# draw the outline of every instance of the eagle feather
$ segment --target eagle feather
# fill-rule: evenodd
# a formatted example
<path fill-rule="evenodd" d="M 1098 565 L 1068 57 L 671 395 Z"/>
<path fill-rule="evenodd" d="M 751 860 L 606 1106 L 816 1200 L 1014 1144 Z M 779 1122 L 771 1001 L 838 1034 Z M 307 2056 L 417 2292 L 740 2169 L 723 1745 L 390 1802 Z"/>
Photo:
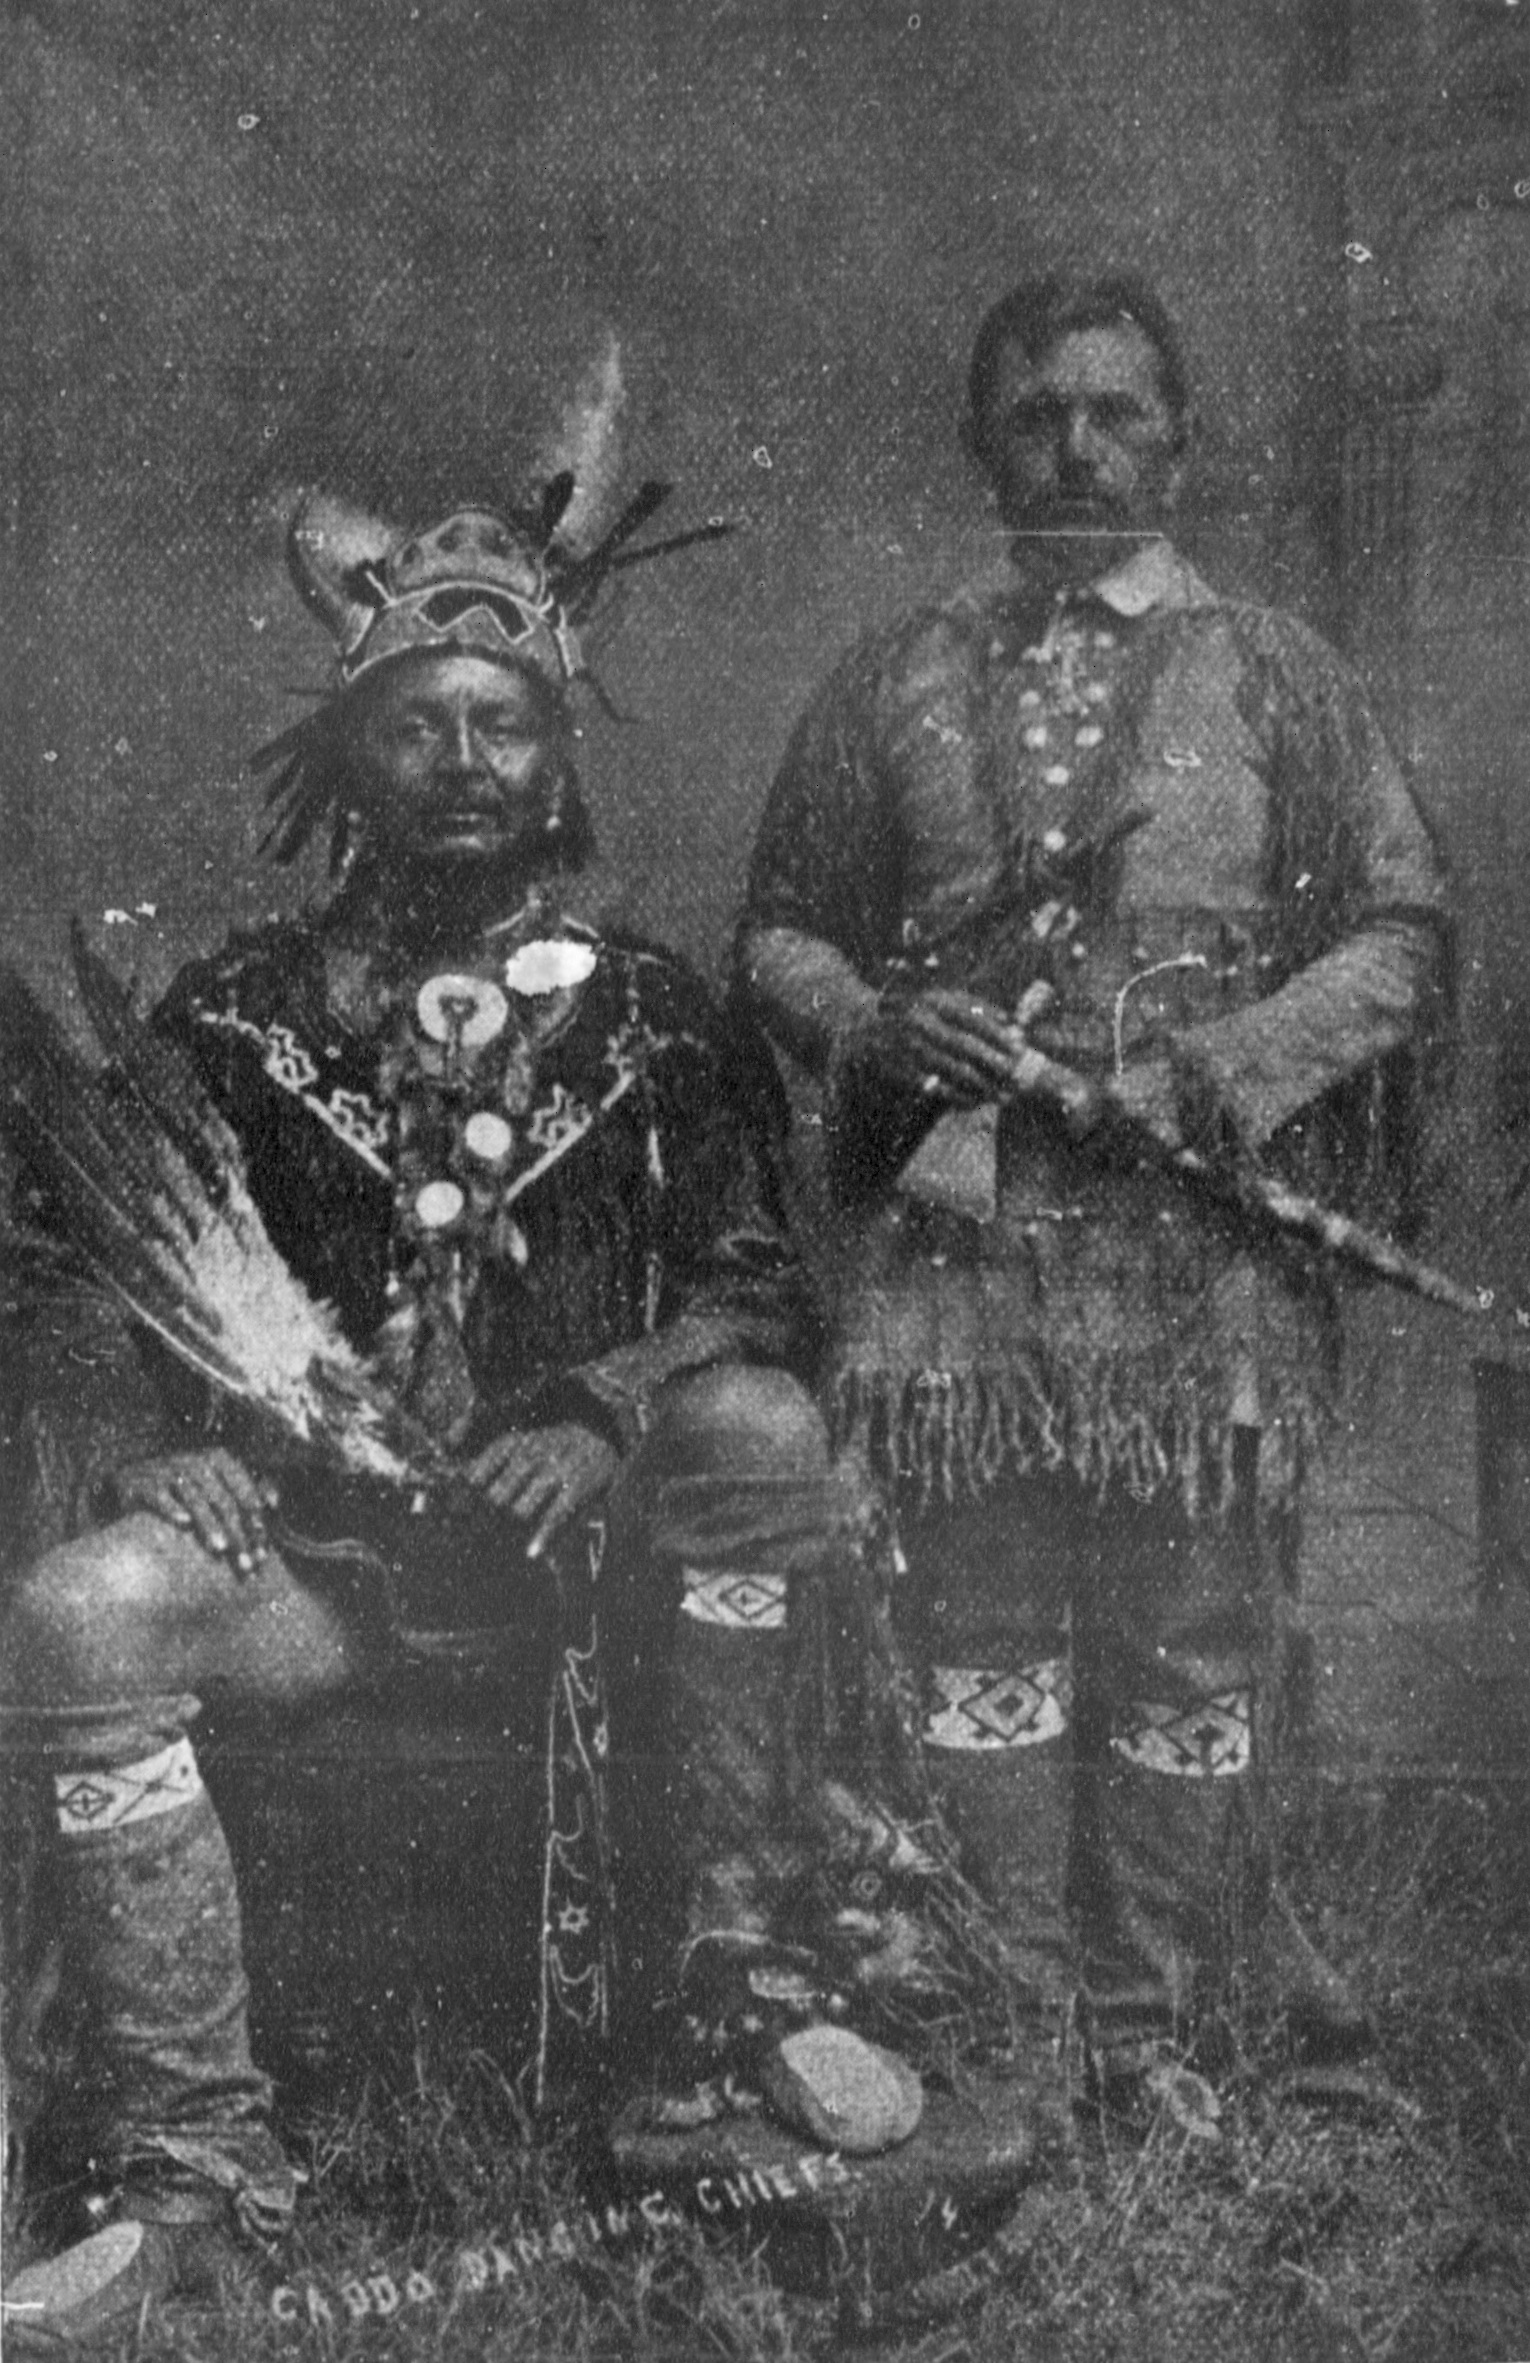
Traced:
<path fill-rule="evenodd" d="M 242 1146 L 179 1046 L 158 1034 L 135 1012 L 131 996 L 75 930 L 74 953 L 82 1000 L 110 1063 L 94 1069 L 74 1049 L 61 1025 L 16 970 L 0 965 L 0 1131 L 17 1159 L 32 1219 L 10 1227 L 9 1244 L 24 1257 L 40 1244 L 46 1257 L 63 1241 L 77 1270 L 109 1294 L 205 1380 L 347 1472 L 410 1484 L 428 1475 L 431 1456 L 372 1367 L 347 1341 L 332 1309 L 305 1290 L 272 1242 L 250 1190 Z"/>

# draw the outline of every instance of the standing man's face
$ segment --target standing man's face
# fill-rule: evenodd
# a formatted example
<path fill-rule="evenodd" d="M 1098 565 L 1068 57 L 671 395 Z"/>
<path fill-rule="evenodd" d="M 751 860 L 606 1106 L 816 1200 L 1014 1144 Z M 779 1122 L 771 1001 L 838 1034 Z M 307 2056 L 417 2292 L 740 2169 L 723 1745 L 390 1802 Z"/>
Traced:
<path fill-rule="evenodd" d="M 1181 474 L 1176 422 L 1162 392 L 1157 351 L 1140 327 L 1126 323 L 1066 332 L 1035 362 L 1014 342 L 1002 351 L 987 412 L 980 422 L 984 462 L 994 482 L 1002 521 L 1016 532 L 1070 533 L 1160 531 L 1175 505 Z"/>
<path fill-rule="evenodd" d="M 373 687 L 359 721 L 357 752 L 370 787 L 366 820 L 371 843 L 394 864 L 443 865 L 514 862 L 542 840 L 561 745 L 551 699 L 530 674 L 464 655 L 410 657 L 390 665 Z"/>

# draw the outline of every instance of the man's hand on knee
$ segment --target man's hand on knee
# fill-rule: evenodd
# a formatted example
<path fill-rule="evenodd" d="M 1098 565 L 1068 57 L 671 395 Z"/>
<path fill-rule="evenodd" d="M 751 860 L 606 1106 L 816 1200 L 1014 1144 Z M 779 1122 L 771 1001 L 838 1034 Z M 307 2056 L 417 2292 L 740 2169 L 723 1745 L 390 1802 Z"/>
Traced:
<path fill-rule="evenodd" d="M 566 1523 L 607 1488 L 618 1468 L 620 1458 L 612 1445 L 593 1431 L 571 1422 L 527 1432 L 513 1430 L 501 1435 L 466 1465 L 464 1474 L 494 1505 L 535 1526 L 526 1545 L 527 1558 L 536 1559 Z"/>
<path fill-rule="evenodd" d="M 276 1490 L 269 1482 L 253 1475 L 236 1456 L 221 1447 L 159 1456 L 129 1465 L 115 1475 L 114 1487 L 121 1510 L 145 1510 L 192 1534 L 207 1551 L 228 1558 L 240 1573 L 252 1573 L 269 1548 L 264 1513 L 276 1503 Z"/>

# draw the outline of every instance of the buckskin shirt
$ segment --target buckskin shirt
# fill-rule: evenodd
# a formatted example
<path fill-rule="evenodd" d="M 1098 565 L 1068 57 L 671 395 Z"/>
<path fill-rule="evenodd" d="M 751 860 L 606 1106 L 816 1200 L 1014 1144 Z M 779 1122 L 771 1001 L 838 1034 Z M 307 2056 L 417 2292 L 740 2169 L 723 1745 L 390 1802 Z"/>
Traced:
<path fill-rule="evenodd" d="M 1353 678 L 1323 642 L 1292 617 L 1220 598 L 1161 541 L 1089 587 L 1049 605 L 1012 586 L 923 611 L 853 651 L 807 709 L 772 789 L 751 872 L 739 955 L 747 978 L 756 930 L 788 930 L 836 947 L 863 982 L 891 992 L 963 984 L 1010 1008 L 1040 979 L 1055 996 L 1032 1040 L 1093 1079 L 1144 1069 L 1200 1148 L 1258 1158 L 1294 1182 L 1375 1222 L 1403 1213 L 1414 1041 L 1435 991 L 1443 881 L 1427 832 Z M 979 1223 L 899 1189 L 897 1174 L 936 1116 L 860 1066 L 849 1008 L 830 1048 L 826 1114 L 831 1178 L 860 1235 L 838 1293 L 833 1368 L 839 1430 L 889 1470 L 950 1492 L 1013 1471 L 1068 1468 L 1093 1487 L 1121 1477 L 1139 1499 L 1175 1486 L 1192 1517 L 1228 1503 L 1233 1430 L 1261 1429 L 1259 1484 L 1267 1508 L 1290 1500 L 1323 1405 L 1333 1342 L 1331 1286 L 1308 1249 L 1264 1233 L 1143 1157 L 1071 1141 L 1055 1111 L 1033 1102 L 1002 1109 L 996 1130 L 997 1217 Z"/>

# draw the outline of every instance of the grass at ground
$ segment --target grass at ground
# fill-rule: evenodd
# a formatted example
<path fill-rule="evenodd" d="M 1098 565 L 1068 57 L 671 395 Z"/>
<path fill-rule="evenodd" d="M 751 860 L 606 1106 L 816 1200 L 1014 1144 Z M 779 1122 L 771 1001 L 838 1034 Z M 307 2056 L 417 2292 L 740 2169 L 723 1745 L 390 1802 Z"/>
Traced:
<path fill-rule="evenodd" d="M 1519 1786 L 1345 1785 L 1311 1786 L 1286 1813 L 1288 1877 L 1308 1925 L 1353 1979 L 1377 2021 L 1386 2084 L 1313 2097 L 1279 2089 L 1273 2036 L 1226 2095 L 1215 2141 L 1166 2112 L 1135 2140 L 1097 2119 L 1086 2122 L 1079 2183 L 1047 2197 L 996 2278 L 957 2316 L 866 2338 L 858 2351 L 921 2363 L 1329 2363 L 1510 2363 L 1530 2355 L 1530 1821 Z M 420 2050 L 413 2059 L 286 2127 L 310 2174 L 299 2237 L 280 2279 L 149 2315 L 109 2353 L 112 2363 L 427 2363 L 609 2363 L 809 2357 L 851 2351 L 850 2331 L 828 2306 L 781 2296 L 751 2259 L 676 2224 L 613 2231 L 584 2205 L 571 2159 L 536 2147 L 515 2092 L 487 2054 Z"/>

